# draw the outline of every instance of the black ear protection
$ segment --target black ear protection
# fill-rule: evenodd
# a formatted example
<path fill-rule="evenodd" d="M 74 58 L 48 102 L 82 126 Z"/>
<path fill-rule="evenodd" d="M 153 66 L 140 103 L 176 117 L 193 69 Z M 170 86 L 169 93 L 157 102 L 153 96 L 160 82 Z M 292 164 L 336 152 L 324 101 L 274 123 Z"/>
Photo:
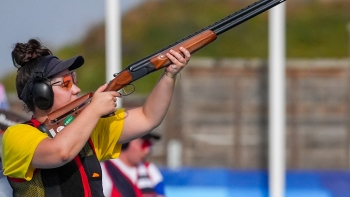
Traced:
<path fill-rule="evenodd" d="M 47 82 L 48 78 L 44 77 L 46 67 L 53 57 L 54 58 L 56 57 L 54 56 L 49 55 L 44 57 L 40 60 L 38 64 L 39 64 L 35 70 L 33 76 L 33 85 L 31 93 L 31 97 L 35 106 L 42 110 L 46 110 L 52 107 L 54 100 L 54 96 L 52 88 L 53 87 L 49 84 Z"/>

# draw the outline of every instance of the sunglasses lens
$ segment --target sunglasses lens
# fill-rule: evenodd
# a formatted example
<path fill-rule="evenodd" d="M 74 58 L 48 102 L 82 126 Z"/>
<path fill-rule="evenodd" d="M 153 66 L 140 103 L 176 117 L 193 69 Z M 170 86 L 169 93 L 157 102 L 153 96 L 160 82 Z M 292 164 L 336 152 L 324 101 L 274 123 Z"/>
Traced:
<path fill-rule="evenodd" d="M 61 86 L 61 88 L 68 90 L 70 90 L 72 88 L 73 84 L 77 84 L 77 77 L 75 71 L 74 71 L 70 73 L 66 75 L 65 75 L 60 79 L 62 80 L 52 82 L 51 80 L 51 85 Z"/>
<path fill-rule="evenodd" d="M 62 89 L 63 88 L 64 88 L 68 90 L 70 90 L 73 84 L 73 79 L 71 75 L 67 75 L 63 77 Z"/>

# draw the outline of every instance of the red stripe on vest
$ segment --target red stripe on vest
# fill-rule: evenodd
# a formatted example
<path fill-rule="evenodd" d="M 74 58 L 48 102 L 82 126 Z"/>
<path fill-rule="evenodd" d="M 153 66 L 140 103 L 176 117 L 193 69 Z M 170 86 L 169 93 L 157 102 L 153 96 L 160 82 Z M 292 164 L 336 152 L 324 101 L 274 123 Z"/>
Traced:
<path fill-rule="evenodd" d="M 41 122 L 40 122 L 32 117 L 30 121 L 26 123 L 29 124 L 27 123 L 32 123 L 33 125 L 31 126 L 34 126 L 36 128 L 40 126 Z"/>
<path fill-rule="evenodd" d="M 21 178 L 17 178 L 7 177 L 8 179 L 14 182 L 25 182 L 26 180 Z"/>
<path fill-rule="evenodd" d="M 115 186 L 113 185 L 111 193 L 111 196 L 109 197 L 123 197 Z"/>
<path fill-rule="evenodd" d="M 79 170 L 82 180 L 84 191 L 85 197 L 90 197 L 92 196 L 88 180 L 88 178 L 85 171 L 81 161 L 79 157 L 80 156 L 76 156 L 74 159 L 74 160 L 78 166 Z"/>

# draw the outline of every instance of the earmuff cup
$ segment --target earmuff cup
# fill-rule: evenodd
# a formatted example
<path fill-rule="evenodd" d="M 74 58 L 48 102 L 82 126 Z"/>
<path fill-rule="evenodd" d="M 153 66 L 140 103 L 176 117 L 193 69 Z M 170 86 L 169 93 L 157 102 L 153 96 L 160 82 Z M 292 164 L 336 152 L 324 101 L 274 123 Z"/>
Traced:
<path fill-rule="evenodd" d="M 42 110 L 46 110 L 52 107 L 54 100 L 54 96 L 53 91 L 51 86 L 47 84 L 43 81 L 39 82 L 35 82 L 33 85 L 32 92 L 32 98 L 35 105 L 37 107 Z"/>
<path fill-rule="evenodd" d="M 33 85 L 32 89 L 31 94 L 32 99 L 35 106 L 42 110 L 46 110 L 52 107 L 54 100 L 54 94 L 51 85 L 50 85 L 46 83 L 47 79 L 44 76 L 44 74 L 46 67 L 49 63 L 55 56 L 54 56 L 48 55 L 50 56 L 46 56 L 41 59 L 37 68 L 34 72 L 33 81 Z"/>

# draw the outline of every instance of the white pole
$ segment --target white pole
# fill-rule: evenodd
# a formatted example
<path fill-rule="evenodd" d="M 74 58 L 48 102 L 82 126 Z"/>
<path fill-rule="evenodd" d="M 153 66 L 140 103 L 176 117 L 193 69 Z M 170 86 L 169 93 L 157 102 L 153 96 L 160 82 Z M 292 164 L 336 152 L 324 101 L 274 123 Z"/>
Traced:
<path fill-rule="evenodd" d="M 120 9 L 119 0 L 106 0 L 105 4 L 106 16 L 105 24 L 106 38 L 105 43 L 106 41 L 106 81 L 107 83 L 114 78 L 112 74 L 118 73 L 122 70 L 121 61 L 121 13 Z M 122 99 L 118 97 L 117 102 L 118 108 L 122 107 Z"/>
<path fill-rule="evenodd" d="M 286 125 L 285 110 L 285 66 L 286 62 L 285 45 L 285 3 L 281 3 L 269 11 L 269 197 L 281 197 L 285 196 L 285 154 L 286 150 L 285 143 Z"/>
<path fill-rule="evenodd" d="M 169 141 L 167 149 L 167 164 L 170 169 L 179 169 L 182 165 L 182 145 L 181 141 L 174 139 L 173 139 Z"/>

